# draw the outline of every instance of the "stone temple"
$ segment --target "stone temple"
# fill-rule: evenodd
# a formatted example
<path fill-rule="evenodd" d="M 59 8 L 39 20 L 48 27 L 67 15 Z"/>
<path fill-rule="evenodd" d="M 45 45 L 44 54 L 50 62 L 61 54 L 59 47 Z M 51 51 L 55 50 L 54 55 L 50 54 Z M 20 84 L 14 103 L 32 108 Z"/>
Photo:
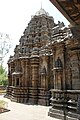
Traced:
<path fill-rule="evenodd" d="M 47 106 L 51 104 L 52 106 L 53 107 L 49 110 L 49 114 L 51 117 L 55 117 L 66 120 L 66 115 L 67 116 L 67 120 L 71 120 L 73 119 L 68 119 L 72 116 L 76 118 L 76 114 L 75 116 L 74 114 L 76 110 L 76 105 L 80 91 L 80 42 L 78 34 L 75 40 L 75 38 L 72 34 L 73 31 L 74 33 L 74 29 L 65 27 L 64 23 L 59 21 L 56 23 L 54 22 L 54 18 L 48 14 L 45 10 L 41 8 L 31 19 L 31 20 L 25 30 L 19 41 L 19 45 L 16 45 L 14 52 L 14 56 L 10 56 L 8 63 L 8 78 L 7 97 L 14 101 L 24 103 L 32 104 L 47 105 Z"/>

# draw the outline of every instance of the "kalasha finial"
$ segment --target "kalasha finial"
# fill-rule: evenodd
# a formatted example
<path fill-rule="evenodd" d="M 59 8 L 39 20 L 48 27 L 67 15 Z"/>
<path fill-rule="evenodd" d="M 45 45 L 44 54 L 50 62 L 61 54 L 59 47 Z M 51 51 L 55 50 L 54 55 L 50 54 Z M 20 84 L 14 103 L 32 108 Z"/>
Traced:
<path fill-rule="evenodd" d="M 41 10 L 42 8 L 42 0 L 41 2 Z"/>

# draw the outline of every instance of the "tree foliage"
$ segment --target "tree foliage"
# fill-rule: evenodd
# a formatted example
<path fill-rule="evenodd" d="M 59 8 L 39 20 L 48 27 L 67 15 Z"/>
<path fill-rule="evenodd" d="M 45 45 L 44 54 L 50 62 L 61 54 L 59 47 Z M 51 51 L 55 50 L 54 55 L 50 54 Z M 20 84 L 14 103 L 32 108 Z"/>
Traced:
<path fill-rule="evenodd" d="M 4 33 L 0 33 L 0 63 L 3 64 L 5 56 L 9 53 L 9 49 L 11 48 L 11 44 L 9 35 Z"/>
<path fill-rule="evenodd" d="M 8 81 L 7 73 L 3 66 L 1 64 L 0 66 L 0 85 L 5 85 L 3 86 L 7 85 L 7 79 Z"/>

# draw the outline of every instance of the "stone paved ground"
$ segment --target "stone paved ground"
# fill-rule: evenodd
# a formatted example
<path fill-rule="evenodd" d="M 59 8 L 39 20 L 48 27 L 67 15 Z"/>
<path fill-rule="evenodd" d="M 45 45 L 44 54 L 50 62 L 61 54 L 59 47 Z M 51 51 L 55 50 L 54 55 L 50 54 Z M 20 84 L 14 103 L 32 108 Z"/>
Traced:
<path fill-rule="evenodd" d="M 50 107 L 43 106 L 37 105 L 28 105 L 12 102 L 8 99 L 2 97 L 4 96 L 0 96 L 0 99 L 3 99 L 8 102 L 8 109 L 11 111 L 4 113 L 0 114 L 0 120 L 59 120 L 54 118 L 48 116 L 48 112 Z"/>

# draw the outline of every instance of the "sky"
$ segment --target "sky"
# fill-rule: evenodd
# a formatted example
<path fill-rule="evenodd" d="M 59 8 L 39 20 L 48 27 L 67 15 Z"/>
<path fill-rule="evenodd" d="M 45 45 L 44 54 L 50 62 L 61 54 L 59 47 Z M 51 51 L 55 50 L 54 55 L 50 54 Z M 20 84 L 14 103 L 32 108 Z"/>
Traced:
<path fill-rule="evenodd" d="M 10 54 L 11 55 L 15 54 L 13 52 L 16 45 L 17 44 L 19 44 L 19 40 L 24 31 L 27 26 L 27 25 L 31 19 L 31 16 L 35 15 L 36 12 L 40 10 L 41 6 L 41 2 L 42 3 L 42 7 L 45 11 L 49 13 L 50 16 L 53 16 L 55 24 L 56 23 L 59 21 L 64 22 L 64 23 L 66 26 L 70 24 L 69 23 L 64 17 L 53 5 L 49 0 L 0 0 L 0 32 L 3 33 L 9 34 L 11 39 L 12 44 L 12 48 L 9 53 L 8 58 Z"/>

